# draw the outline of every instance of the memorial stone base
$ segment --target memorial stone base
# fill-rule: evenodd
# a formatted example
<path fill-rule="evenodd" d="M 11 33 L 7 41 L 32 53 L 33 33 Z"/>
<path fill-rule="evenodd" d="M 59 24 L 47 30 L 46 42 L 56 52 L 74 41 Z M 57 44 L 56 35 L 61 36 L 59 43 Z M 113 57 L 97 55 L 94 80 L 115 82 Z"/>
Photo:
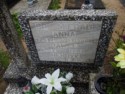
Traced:
<path fill-rule="evenodd" d="M 33 66 L 26 69 L 19 69 L 15 63 L 11 63 L 6 72 L 5 73 L 4 78 L 8 83 L 9 81 L 9 84 L 4 94 L 22 94 L 22 89 L 20 86 L 19 88 L 16 82 L 17 80 L 20 76 L 27 78 L 28 79 L 32 79 L 32 77 L 36 75 L 37 76 L 40 78 L 44 77 L 45 73 L 49 72 L 53 69 L 55 70 L 56 68 L 39 67 L 38 67 L 34 65 L 31 65 Z M 95 91 L 94 82 L 94 78 L 95 80 L 97 70 L 93 70 L 93 72 L 90 72 L 88 75 L 87 71 L 83 70 L 80 71 L 79 69 L 73 69 L 71 68 L 67 69 L 61 68 L 61 72 L 62 71 L 68 72 L 70 70 L 74 75 L 74 79 L 73 77 L 72 82 L 76 90 L 75 94 L 98 94 L 96 90 Z"/>

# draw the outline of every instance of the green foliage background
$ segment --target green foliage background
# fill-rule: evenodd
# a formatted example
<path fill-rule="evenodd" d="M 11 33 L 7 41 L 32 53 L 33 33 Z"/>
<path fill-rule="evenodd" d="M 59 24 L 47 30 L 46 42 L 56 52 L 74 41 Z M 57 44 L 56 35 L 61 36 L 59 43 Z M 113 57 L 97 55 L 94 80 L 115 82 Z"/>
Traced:
<path fill-rule="evenodd" d="M 13 13 L 12 15 L 12 19 L 15 26 L 16 30 L 18 34 L 18 37 L 21 39 L 23 35 L 22 32 L 18 19 L 18 13 Z"/>
<path fill-rule="evenodd" d="M 52 0 L 50 6 L 49 5 L 48 9 L 56 10 L 60 8 L 60 4 L 59 6 L 60 2 L 60 0 Z"/>
<path fill-rule="evenodd" d="M 6 69 L 8 66 L 10 62 L 10 57 L 8 53 L 9 52 L 3 51 L 1 48 L 0 50 L 0 67 L 3 67 L 1 68 Z"/>

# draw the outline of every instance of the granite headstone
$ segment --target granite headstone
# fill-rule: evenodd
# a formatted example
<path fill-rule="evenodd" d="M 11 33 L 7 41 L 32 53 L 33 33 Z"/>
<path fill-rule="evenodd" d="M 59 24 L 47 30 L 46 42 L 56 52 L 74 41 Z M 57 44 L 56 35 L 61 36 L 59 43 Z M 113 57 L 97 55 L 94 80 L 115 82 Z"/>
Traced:
<path fill-rule="evenodd" d="M 73 65 L 77 66 L 78 65 L 82 66 L 80 65 L 94 64 L 99 66 L 102 65 L 108 46 L 111 37 L 112 31 L 113 28 L 117 18 L 116 13 L 112 11 L 102 10 L 60 10 L 56 11 L 48 10 L 45 11 L 41 10 L 37 10 L 33 11 L 27 12 L 22 13 L 19 17 L 19 19 L 25 38 L 27 45 L 28 46 L 31 58 L 35 64 L 53 64 L 58 65 L 56 64 L 63 65 Z"/>

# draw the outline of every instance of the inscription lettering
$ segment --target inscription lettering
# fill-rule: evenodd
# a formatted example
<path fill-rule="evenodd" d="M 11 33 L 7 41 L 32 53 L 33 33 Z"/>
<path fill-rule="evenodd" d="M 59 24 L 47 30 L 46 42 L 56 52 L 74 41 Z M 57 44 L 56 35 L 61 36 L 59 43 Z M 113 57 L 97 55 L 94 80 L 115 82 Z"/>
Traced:
<path fill-rule="evenodd" d="M 102 22 L 100 21 L 30 21 L 30 23 L 32 31 L 33 36 L 38 53 L 40 60 L 56 61 L 75 62 L 82 62 L 93 63 L 94 61 L 95 56 L 98 43 L 98 41 L 100 34 Z"/>

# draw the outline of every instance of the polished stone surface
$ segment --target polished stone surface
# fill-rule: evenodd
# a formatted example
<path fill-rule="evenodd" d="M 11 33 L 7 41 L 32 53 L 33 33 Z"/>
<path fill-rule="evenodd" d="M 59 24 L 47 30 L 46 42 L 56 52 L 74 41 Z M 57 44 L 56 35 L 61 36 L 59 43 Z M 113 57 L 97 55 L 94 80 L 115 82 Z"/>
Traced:
<path fill-rule="evenodd" d="M 51 61 L 56 61 L 73 62 L 77 62 L 90 63 L 94 63 L 94 59 L 96 54 L 96 51 L 100 34 L 101 31 L 102 21 L 41 21 L 35 20 L 37 21 L 30 21 L 30 24 L 32 32 L 33 37 L 35 42 L 36 48 L 38 52 L 39 57 L 42 62 L 42 60 Z"/>

